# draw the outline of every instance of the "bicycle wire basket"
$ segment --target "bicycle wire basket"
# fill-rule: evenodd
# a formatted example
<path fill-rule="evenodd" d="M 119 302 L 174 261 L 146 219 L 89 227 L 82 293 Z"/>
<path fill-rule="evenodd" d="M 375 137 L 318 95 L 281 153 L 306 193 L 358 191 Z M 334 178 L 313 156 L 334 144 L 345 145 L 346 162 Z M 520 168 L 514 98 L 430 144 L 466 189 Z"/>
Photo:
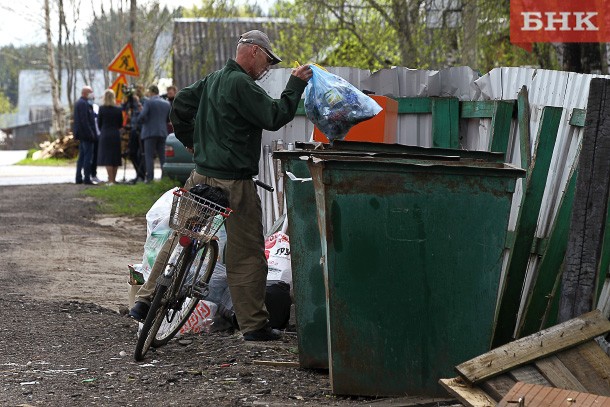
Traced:
<path fill-rule="evenodd" d="M 226 208 L 206 199 L 191 193 L 183 188 L 178 188 L 173 192 L 174 196 L 169 221 L 169 226 L 178 233 L 194 239 L 205 240 L 211 239 L 217 232 L 232 211 L 230 208 Z"/>

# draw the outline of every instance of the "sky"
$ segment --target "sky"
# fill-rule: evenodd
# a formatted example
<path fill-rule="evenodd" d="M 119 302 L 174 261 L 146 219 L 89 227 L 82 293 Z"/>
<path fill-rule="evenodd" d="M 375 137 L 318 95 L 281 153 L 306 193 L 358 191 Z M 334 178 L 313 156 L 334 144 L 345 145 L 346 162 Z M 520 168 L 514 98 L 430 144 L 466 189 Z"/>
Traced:
<path fill-rule="evenodd" d="M 45 42 L 43 12 L 44 0 L 0 0 L 0 46 L 11 44 L 18 46 L 28 44 Z M 118 0 L 75 0 L 76 3 L 80 3 L 80 24 L 78 24 L 78 31 L 82 34 L 86 26 L 92 19 L 92 2 L 96 5 L 98 11 L 100 2 L 104 2 L 104 4 L 118 4 Z M 189 7 L 200 4 L 202 0 L 160 0 L 161 6 L 166 6 L 170 9 L 174 9 L 180 6 Z M 259 0 L 258 3 L 266 11 L 267 5 L 273 0 Z M 64 0 L 64 6 L 67 10 L 71 0 Z M 138 4 L 142 4 L 148 2 L 145 0 L 138 0 Z M 52 11 L 52 15 L 57 13 Z M 52 27 L 57 25 L 52 23 Z M 67 20 L 70 21 L 69 15 Z"/>

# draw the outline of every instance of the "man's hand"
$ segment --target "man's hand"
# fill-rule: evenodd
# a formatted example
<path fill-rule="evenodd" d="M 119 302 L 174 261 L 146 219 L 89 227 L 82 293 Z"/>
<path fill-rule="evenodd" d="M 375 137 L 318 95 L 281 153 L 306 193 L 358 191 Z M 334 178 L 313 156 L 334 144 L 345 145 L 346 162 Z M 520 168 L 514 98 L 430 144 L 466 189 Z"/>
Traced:
<path fill-rule="evenodd" d="M 191 153 L 192 154 L 194 154 L 194 149 L 191 147 L 185 147 L 187 151 Z"/>
<path fill-rule="evenodd" d="M 309 65 L 302 65 L 292 70 L 291 74 L 305 81 L 309 81 L 313 74 L 311 69 Z"/>

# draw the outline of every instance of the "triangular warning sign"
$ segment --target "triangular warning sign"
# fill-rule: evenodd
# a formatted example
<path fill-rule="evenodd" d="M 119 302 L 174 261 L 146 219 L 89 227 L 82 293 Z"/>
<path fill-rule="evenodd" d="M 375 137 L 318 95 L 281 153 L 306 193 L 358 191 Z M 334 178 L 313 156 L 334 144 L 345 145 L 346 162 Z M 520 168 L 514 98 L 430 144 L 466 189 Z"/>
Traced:
<path fill-rule="evenodd" d="M 127 85 L 127 80 L 125 76 L 121 74 L 117 78 L 110 87 L 115 93 L 116 99 L 118 103 L 121 103 L 124 95 L 123 88 L 124 85 Z"/>
<path fill-rule="evenodd" d="M 139 76 L 139 69 L 136 61 L 135 54 L 132 47 L 130 43 L 127 43 L 119 53 L 115 57 L 108 67 L 108 70 L 114 71 L 120 73 L 132 76 Z"/>

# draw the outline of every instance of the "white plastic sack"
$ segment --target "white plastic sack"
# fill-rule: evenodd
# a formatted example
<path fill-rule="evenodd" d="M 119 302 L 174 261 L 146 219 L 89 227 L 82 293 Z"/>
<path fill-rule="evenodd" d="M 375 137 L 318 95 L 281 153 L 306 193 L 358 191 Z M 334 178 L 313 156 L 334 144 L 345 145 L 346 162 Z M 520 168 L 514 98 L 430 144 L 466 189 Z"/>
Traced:
<path fill-rule="evenodd" d="M 146 215 L 147 227 L 147 236 L 151 234 L 153 230 L 155 230 L 160 223 L 166 223 L 169 230 L 169 225 L 168 225 L 174 194 L 173 196 L 174 187 L 166 192 L 153 204 L 149 210 Z"/>
<path fill-rule="evenodd" d="M 283 281 L 290 285 L 292 282 L 291 268 L 290 249 L 289 236 L 281 232 L 277 232 L 269 236 L 265 241 L 265 256 L 267 257 L 268 265 L 268 272 L 267 281 Z"/>
<path fill-rule="evenodd" d="M 166 192 L 154 203 L 146 214 L 147 226 L 147 238 L 144 247 L 144 252 L 142 260 L 142 268 L 139 270 L 147 281 L 159 251 L 170 236 L 171 230 L 169 226 L 169 217 L 173 200 L 173 192 L 176 188 L 172 188 Z"/>
<path fill-rule="evenodd" d="M 212 324 L 212 321 L 217 309 L 217 304 L 208 301 L 202 300 L 198 304 L 185 324 L 181 328 L 179 332 L 181 334 L 192 333 L 197 334 L 203 332 L 208 332 Z"/>

